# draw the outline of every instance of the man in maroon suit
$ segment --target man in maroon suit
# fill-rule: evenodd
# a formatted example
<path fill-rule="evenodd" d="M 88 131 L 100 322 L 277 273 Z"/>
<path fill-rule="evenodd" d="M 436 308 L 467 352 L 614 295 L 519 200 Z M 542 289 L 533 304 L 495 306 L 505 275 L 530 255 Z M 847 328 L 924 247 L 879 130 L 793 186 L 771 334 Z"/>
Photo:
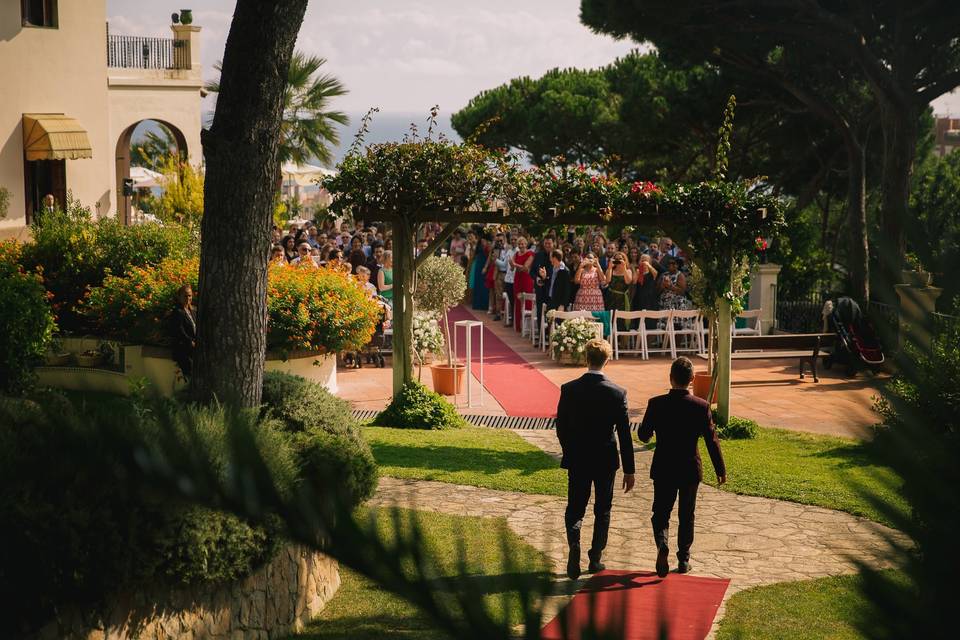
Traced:
<path fill-rule="evenodd" d="M 690 572 L 690 550 L 694 537 L 694 514 L 699 483 L 702 479 L 702 465 L 698 448 L 699 437 L 704 438 L 719 484 L 726 483 L 726 471 L 709 404 L 704 400 L 691 394 L 688 389 L 693 377 L 693 364 L 687 357 L 679 357 L 672 363 L 670 375 L 671 391 L 666 394 L 649 399 L 638 436 L 645 443 L 656 433 L 657 443 L 650 473 L 654 486 L 654 494 L 652 522 L 654 537 L 658 550 L 656 569 L 659 577 L 665 577 L 669 570 L 668 557 L 669 518 L 679 494 L 678 573 Z"/>

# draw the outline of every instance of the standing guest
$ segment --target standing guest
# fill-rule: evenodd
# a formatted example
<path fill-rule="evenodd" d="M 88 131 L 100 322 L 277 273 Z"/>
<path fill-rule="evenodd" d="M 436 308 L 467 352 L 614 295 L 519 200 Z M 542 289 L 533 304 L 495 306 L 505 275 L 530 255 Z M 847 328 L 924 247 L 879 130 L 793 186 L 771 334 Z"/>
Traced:
<path fill-rule="evenodd" d="M 514 283 L 514 324 L 517 331 L 521 331 L 521 322 L 523 306 L 520 300 L 520 296 L 525 293 L 533 293 L 534 283 L 530 270 L 534 259 L 534 252 L 528 249 L 527 238 L 521 235 L 517 240 L 517 252 L 511 260 L 511 264 L 515 270 Z"/>
<path fill-rule="evenodd" d="M 581 236 L 576 238 L 573 243 L 574 251 L 576 255 L 582 257 L 586 250 L 586 243 L 585 239 Z"/>
<path fill-rule="evenodd" d="M 517 239 L 517 234 L 513 233 L 507 240 L 506 248 L 501 255 L 504 271 L 504 290 L 507 295 L 507 299 L 511 307 L 515 306 L 514 286 L 516 270 L 513 264 L 513 260 L 518 253 L 516 245 Z M 505 314 L 508 311 L 504 309 Z"/>
<path fill-rule="evenodd" d="M 605 276 L 608 284 L 606 300 L 606 309 L 613 311 L 631 311 L 631 286 L 633 282 L 633 273 L 628 266 L 626 255 L 622 252 L 615 252 L 609 264 Z M 627 323 L 620 321 L 620 330 L 627 330 Z"/>
<path fill-rule="evenodd" d="M 367 257 L 363 249 L 363 241 L 361 235 L 358 234 L 351 239 L 350 244 L 350 251 L 347 260 L 351 266 L 351 273 L 356 274 L 357 272 L 357 268 L 366 264 Z"/>
<path fill-rule="evenodd" d="M 563 253 L 556 249 L 551 252 L 552 271 L 549 277 L 546 300 L 547 310 L 563 310 L 570 304 L 571 288 L 571 275 L 563 260 Z M 541 277 L 546 277 L 546 270 L 541 270 Z"/>
<path fill-rule="evenodd" d="M 532 270 L 536 277 L 536 286 L 535 290 L 537 297 L 536 306 L 538 318 L 540 313 L 540 310 L 547 300 L 548 294 L 547 290 L 550 283 L 550 279 L 553 269 L 551 258 L 551 254 L 555 247 L 553 237 L 548 235 L 543 238 L 541 245 L 541 250 L 535 254 Z"/>
<path fill-rule="evenodd" d="M 599 263 L 602 271 L 606 272 L 615 255 L 619 252 L 618 244 L 615 242 L 608 242 L 606 246 L 606 251 L 603 256 L 600 256 Z"/>
<path fill-rule="evenodd" d="M 471 281 L 473 286 L 472 299 L 472 309 L 479 310 L 487 311 L 489 307 L 489 291 L 486 285 L 486 270 L 488 262 L 489 244 L 487 240 L 483 237 L 475 234 L 476 241 L 475 250 L 472 262 L 471 277 Z"/>
<path fill-rule="evenodd" d="M 503 295 L 505 287 L 505 278 L 507 266 L 503 258 L 507 250 L 504 234 L 499 230 L 494 237 L 494 241 L 489 260 L 491 263 L 488 269 L 493 272 L 492 305 L 494 316 L 494 321 L 500 321 L 504 312 Z"/>
<path fill-rule="evenodd" d="M 691 303 L 684 295 L 687 288 L 686 278 L 683 273 L 679 271 L 679 261 L 675 258 L 666 258 L 667 262 L 667 270 L 660 279 L 659 284 L 660 297 L 659 304 L 661 309 L 685 310 L 691 308 Z"/>
<path fill-rule="evenodd" d="M 290 266 L 307 267 L 313 267 L 317 266 L 312 258 L 310 245 L 305 241 L 299 244 L 297 248 L 298 253 L 298 257 L 290 262 Z"/>
<path fill-rule="evenodd" d="M 450 244 L 450 257 L 464 268 L 466 264 L 465 259 L 467 247 L 463 234 L 459 229 L 454 230 Z"/>
<path fill-rule="evenodd" d="M 274 244 L 271 249 L 270 260 L 270 264 L 281 264 L 286 265 L 287 261 L 284 254 L 284 250 L 282 246 L 278 244 Z"/>
<path fill-rule="evenodd" d="M 387 251 L 392 251 L 393 249 L 393 243 L 392 236 L 388 235 L 385 239 L 383 245 L 384 243 L 384 249 Z"/>
<path fill-rule="evenodd" d="M 298 252 L 295 245 L 293 236 L 287 235 L 282 240 L 282 245 L 284 249 L 284 256 L 289 263 L 298 257 Z"/>
<path fill-rule="evenodd" d="M 566 570 L 569 579 L 577 579 L 581 572 L 580 532 L 590 495 L 594 491 L 594 524 L 591 547 L 588 551 L 588 573 L 603 571 L 602 554 L 607 543 L 616 474 L 622 463 L 623 471 L 622 488 L 626 494 L 635 484 L 635 462 L 627 409 L 626 391 L 606 378 L 602 369 L 613 353 L 609 343 L 601 339 L 593 339 L 586 344 L 585 354 L 589 369 L 582 377 L 562 385 L 557 412 L 556 431 L 562 450 L 561 468 L 568 470 L 568 493 L 564 521 L 569 550 Z"/>
<path fill-rule="evenodd" d="M 274 225 L 272 229 L 271 236 L 271 240 L 273 244 L 280 244 L 282 237 L 282 232 L 280 228 Z"/>
<path fill-rule="evenodd" d="M 376 287 L 370 280 L 370 270 L 361 264 L 356 271 L 356 279 L 369 298 L 376 298 L 378 294 Z"/>
<path fill-rule="evenodd" d="M 422 238 L 417 241 L 415 255 L 418 256 L 422 253 L 427 250 L 429 242 L 424 238 Z"/>
<path fill-rule="evenodd" d="M 192 374 L 192 361 L 197 339 L 196 332 L 196 321 L 192 305 L 193 293 L 192 288 L 188 283 L 178 289 L 176 293 L 176 302 L 170 317 L 170 335 L 172 342 L 171 349 L 173 358 L 185 378 L 190 378 Z"/>
<path fill-rule="evenodd" d="M 328 252 L 326 266 L 331 269 L 336 270 L 340 270 L 344 264 L 349 265 L 349 263 L 344 263 L 342 259 L 342 251 L 337 248 L 333 248 Z"/>
<path fill-rule="evenodd" d="M 657 282 L 658 271 L 653 267 L 651 257 L 645 254 L 640 256 L 640 260 L 636 274 L 636 283 L 633 304 L 633 308 L 639 310 L 655 310 L 659 309 Z"/>
<path fill-rule="evenodd" d="M 318 230 L 316 226 L 310 226 L 308 230 L 307 237 L 307 242 L 310 244 L 311 248 L 318 248 L 321 246 L 321 242 L 318 236 Z"/>
<path fill-rule="evenodd" d="M 392 251 L 383 251 L 382 260 L 382 265 L 378 272 L 378 280 L 377 287 L 382 297 L 392 304 L 393 296 L 393 274 Z"/>
<path fill-rule="evenodd" d="M 720 485 L 726 483 L 727 475 L 709 404 L 704 400 L 691 394 L 688 389 L 693 377 L 693 364 L 687 357 L 679 357 L 672 363 L 670 374 L 670 390 L 668 394 L 649 399 L 638 435 L 641 441 L 648 443 L 655 433 L 657 442 L 650 473 L 654 488 L 652 525 L 654 538 L 658 550 L 656 570 L 659 577 L 666 577 L 669 570 L 669 520 L 679 494 L 678 563 L 677 573 L 687 573 L 691 570 L 690 549 L 694 539 L 695 509 L 699 483 L 703 480 L 702 464 L 698 448 L 698 440 L 703 437 Z"/>
<path fill-rule="evenodd" d="M 628 268 L 635 273 L 639 270 L 639 265 L 641 252 L 638 246 L 634 244 L 627 249 L 627 258 Z"/>
<path fill-rule="evenodd" d="M 604 273 L 600 269 L 596 255 L 591 252 L 584 258 L 575 276 L 574 282 L 579 286 L 573 306 L 574 311 L 603 311 L 605 307 L 601 286 L 606 283 Z"/>
<path fill-rule="evenodd" d="M 378 275 L 383 263 L 383 259 L 384 249 L 381 243 L 376 242 L 371 249 L 371 257 L 366 261 L 365 266 L 370 270 L 370 281 L 375 284 L 379 282 L 379 277 Z"/>

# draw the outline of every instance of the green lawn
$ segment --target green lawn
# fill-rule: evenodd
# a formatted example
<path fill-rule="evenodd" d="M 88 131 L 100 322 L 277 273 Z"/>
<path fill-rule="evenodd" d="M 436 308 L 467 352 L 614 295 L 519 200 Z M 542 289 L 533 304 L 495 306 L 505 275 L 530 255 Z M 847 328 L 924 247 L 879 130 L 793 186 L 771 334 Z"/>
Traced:
<path fill-rule="evenodd" d="M 860 592 L 861 581 L 858 575 L 785 583 L 749 589 L 732 596 L 727 603 L 725 615 L 721 622 L 717 636 L 718 640 L 748 639 L 753 640 L 779 640 L 785 638 L 793 640 L 849 640 L 863 638 L 855 626 L 856 620 L 868 610 L 868 602 Z"/>
<path fill-rule="evenodd" d="M 566 496 L 566 472 L 560 469 L 556 460 L 511 431 L 474 427 L 435 431 L 364 426 L 361 431 L 370 444 L 382 475 L 409 479 L 432 480 L 509 491 Z"/>
<path fill-rule="evenodd" d="M 484 597 L 497 619 L 503 620 L 504 612 L 508 613 L 511 624 L 519 623 L 519 602 L 512 589 L 516 576 L 536 576 L 547 570 L 548 559 L 508 530 L 505 520 L 405 511 L 406 516 L 416 515 L 431 549 L 431 554 L 441 565 L 440 576 L 457 576 L 458 541 L 462 541 L 467 551 L 470 578 Z M 393 639 L 428 640 L 445 639 L 449 637 L 413 606 L 402 599 L 374 585 L 371 581 L 341 566 L 341 587 L 320 615 L 300 634 L 292 637 L 298 640 L 333 640 L 337 639 L 366 640 Z M 383 534 L 391 535 L 391 518 L 379 518 L 377 522 Z M 504 548 L 508 549 L 509 567 L 504 564 Z"/>
<path fill-rule="evenodd" d="M 892 470 L 877 464 L 869 444 L 851 440 L 763 428 L 757 438 L 749 440 L 724 440 L 721 444 L 728 472 L 726 490 L 747 495 L 769 497 L 843 511 L 889 525 L 890 519 L 866 497 L 865 493 L 876 495 L 884 505 L 902 514 L 909 514 L 909 507 L 899 490 L 900 480 Z M 701 440 L 705 481 L 715 486 L 717 481 Z"/>

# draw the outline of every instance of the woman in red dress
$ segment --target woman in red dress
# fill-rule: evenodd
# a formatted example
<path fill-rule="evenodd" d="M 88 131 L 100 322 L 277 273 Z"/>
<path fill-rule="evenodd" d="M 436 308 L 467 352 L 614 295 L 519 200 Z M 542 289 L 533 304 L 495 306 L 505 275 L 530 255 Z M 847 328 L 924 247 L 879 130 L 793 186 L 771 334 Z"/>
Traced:
<path fill-rule="evenodd" d="M 534 252 L 528 249 L 528 240 L 522 236 L 517 240 L 517 253 L 512 259 L 512 265 L 515 269 L 514 290 L 514 324 L 517 331 L 521 331 L 522 306 L 520 302 L 520 295 L 524 293 L 534 293 L 534 282 L 530 272 L 534 257 Z"/>

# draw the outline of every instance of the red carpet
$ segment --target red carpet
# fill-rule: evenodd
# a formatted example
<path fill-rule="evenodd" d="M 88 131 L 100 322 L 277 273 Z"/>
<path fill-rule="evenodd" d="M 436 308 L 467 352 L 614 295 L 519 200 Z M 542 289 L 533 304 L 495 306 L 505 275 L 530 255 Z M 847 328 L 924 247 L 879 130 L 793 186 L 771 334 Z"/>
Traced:
<path fill-rule="evenodd" d="M 555 417 L 561 390 L 484 325 L 484 387 L 497 401 L 509 416 L 541 418 Z M 453 323 L 462 320 L 478 320 L 462 306 L 449 310 L 449 320 L 453 331 Z M 472 373 L 479 379 L 478 332 L 474 328 Z M 461 358 L 465 356 L 464 329 L 457 330 L 457 343 Z"/>
<path fill-rule="evenodd" d="M 625 640 L 656 640 L 662 637 L 671 640 L 702 640 L 709 632 L 730 580 L 688 576 L 671 573 L 667 578 L 661 579 L 651 572 L 605 571 L 592 577 L 559 615 L 542 630 L 542 640 L 580 640 L 580 629 L 592 623 L 599 630 Z M 665 633 L 660 636 L 661 626 Z"/>

